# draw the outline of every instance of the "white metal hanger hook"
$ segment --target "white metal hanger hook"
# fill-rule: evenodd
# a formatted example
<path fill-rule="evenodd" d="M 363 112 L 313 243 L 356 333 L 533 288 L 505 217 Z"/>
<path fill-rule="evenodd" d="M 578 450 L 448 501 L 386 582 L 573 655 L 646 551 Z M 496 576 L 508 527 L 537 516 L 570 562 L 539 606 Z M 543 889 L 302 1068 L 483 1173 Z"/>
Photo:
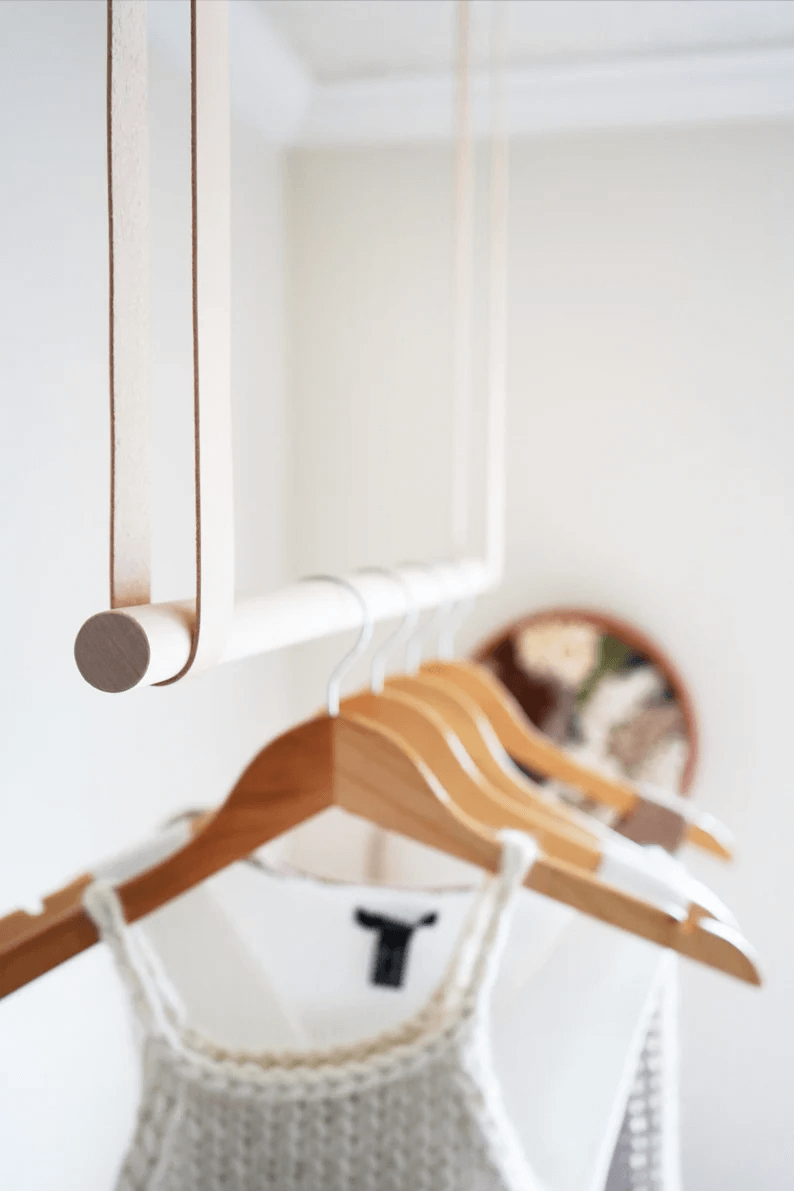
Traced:
<path fill-rule="evenodd" d="M 411 638 L 419 619 L 420 609 L 410 590 L 410 586 L 405 577 L 395 570 L 381 567 L 366 568 L 367 573 L 376 573 L 385 575 L 400 586 L 406 598 L 406 612 L 397 629 L 386 638 L 372 657 L 370 676 L 370 686 L 374 693 L 382 693 L 384 687 L 386 659 L 394 649 Z"/>
<path fill-rule="evenodd" d="M 335 667 L 329 678 L 327 689 L 327 710 L 330 717 L 337 717 L 339 712 L 341 681 L 365 651 L 373 635 L 374 621 L 366 601 L 358 587 L 350 580 L 341 576 L 323 574 L 305 577 L 307 581 L 330 582 L 342 587 L 352 594 L 361 608 L 362 616 L 362 623 L 358 638 L 353 646 Z"/>
<path fill-rule="evenodd" d="M 406 646 L 406 669 L 409 674 L 414 674 L 419 671 L 424 643 L 438 631 L 453 607 L 454 599 L 445 580 L 443 563 L 424 567 L 427 574 L 435 581 L 440 601 L 435 611 L 410 637 Z"/>
<path fill-rule="evenodd" d="M 461 594 L 459 589 L 457 597 L 448 605 L 443 625 L 439 630 L 438 647 L 438 657 L 443 660 L 451 660 L 454 656 L 455 637 L 462 624 L 469 616 L 474 606 L 475 600 L 474 595 L 467 593 Z M 455 580 L 455 571 L 450 568 L 446 575 L 448 586 L 452 586 Z"/>

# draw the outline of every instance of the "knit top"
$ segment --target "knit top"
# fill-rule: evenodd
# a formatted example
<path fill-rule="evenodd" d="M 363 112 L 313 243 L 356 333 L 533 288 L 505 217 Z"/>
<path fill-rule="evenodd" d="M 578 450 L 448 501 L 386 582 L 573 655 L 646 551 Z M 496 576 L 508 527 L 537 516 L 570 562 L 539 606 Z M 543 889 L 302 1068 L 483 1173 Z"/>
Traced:
<path fill-rule="evenodd" d="M 426 1004 L 403 1024 L 360 1042 L 308 1051 L 241 1053 L 220 1048 L 181 1021 L 177 1008 L 146 951 L 125 923 L 119 900 L 110 882 L 96 881 L 85 891 L 85 906 L 110 948 L 144 1033 L 143 1093 L 135 1134 L 118 1180 L 117 1191 L 354 1191 L 539 1191 L 503 1106 L 488 1047 L 487 1012 L 496 969 L 505 943 L 516 892 L 537 852 L 534 843 L 519 833 L 504 832 L 501 871 L 482 885 L 442 981 Z"/>

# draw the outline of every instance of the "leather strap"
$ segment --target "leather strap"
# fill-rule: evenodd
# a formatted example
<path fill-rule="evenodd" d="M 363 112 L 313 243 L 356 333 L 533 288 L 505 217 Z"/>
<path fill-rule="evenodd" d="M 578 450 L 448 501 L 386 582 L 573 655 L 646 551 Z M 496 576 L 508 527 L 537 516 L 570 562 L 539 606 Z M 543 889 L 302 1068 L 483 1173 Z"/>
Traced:
<path fill-rule="evenodd" d="M 111 435 L 110 600 L 111 609 L 150 603 L 151 499 L 150 339 L 150 274 L 146 6 L 138 0 L 107 0 L 107 126 L 109 254 L 109 367 Z"/>
<path fill-rule="evenodd" d="M 218 661 L 226 642 L 234 604 L 234 545 L 230 380 L 230 123 L 227 0 L 191 0 L 191 134 L 193 385 L 195 462 L 196 598 L 190 657 L 181 671 L 166 682 L 176 681 L 190 670 L 208 668 Z M 149 272 L 146 5 L 139 0 L 108 0 L 108 150 L 110 247 L 112 466 L 111 565 L 111 607 L 117 608 L 150 602 L 150 529 L 151 441 L 149 405 Z"/>
<path fill-rule="evenodd" d="M 234 604 L 234 534 L 230 373 L 231 303 L 230 110 L 227 0 L 191 0 L 191 138 L 194 408 L 196 543 L 196 610 L 191 652 L 185 667 L 171 681 L 176 681 L 191 669 L 206 669 L 218 662 L 226 642 Z"/>

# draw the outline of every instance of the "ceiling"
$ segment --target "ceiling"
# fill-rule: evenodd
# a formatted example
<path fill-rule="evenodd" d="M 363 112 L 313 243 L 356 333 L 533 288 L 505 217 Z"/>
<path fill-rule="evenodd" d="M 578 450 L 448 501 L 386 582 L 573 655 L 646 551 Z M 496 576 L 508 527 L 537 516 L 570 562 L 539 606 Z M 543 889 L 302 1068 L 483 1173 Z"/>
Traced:
<path fill-rule="evenodd" d="M 506 0 L 508 63 L 517 70 L 554 66 L 571 66 L 692 55 L 713 55 L 794 45 L 794 3 L 790 0 Z M 450 70 L 456 0 L 261 0 L 265 14 L 309 75 L 320 84 L 438 74 Z M 472 55 L 476 64 L 487 57 L 489 23 L 495 0 L 470 0 L 472 15 Z"/>
<path fill-rule="evenodd" d="M 496 76 L 503 126 L 512 137 L 571 130 L 684 125 L 743 120 L 794 119 L 794 0 L 469 0 L 472 19 L 471 115 L 474 135 L 489 135 L 494 91 L 487 64 L 491 17 L 497 11 L 504 12 L 508 69 Z M 308 146 L 449 140 L 455 127 L 455 85 L 452 67 L 457 0 L 229 0 L 228 17 L 231 100 L 237 112 L 270 143 Z M 188 0 L 149 0 L 149 36 L 185 74 L 189 71 Z"/>

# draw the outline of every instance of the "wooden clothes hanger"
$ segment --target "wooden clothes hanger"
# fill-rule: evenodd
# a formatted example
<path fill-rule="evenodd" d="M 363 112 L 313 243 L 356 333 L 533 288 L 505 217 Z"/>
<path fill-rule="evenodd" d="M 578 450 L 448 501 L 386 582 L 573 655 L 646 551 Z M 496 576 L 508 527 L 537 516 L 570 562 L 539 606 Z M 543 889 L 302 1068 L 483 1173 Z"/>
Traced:
<path fill-rule="evenodd" d="M 512 828 L 533 836 L 548 859 L 561 861 L 595 877 L 602 867 L 607 854 L 600 840 L 577 824 L 565 822 L 537 812 L 532 804 L 504 792 L 498 783 L 492 783 L 481 773 L 458 736 L 441 713 L 421 700 L 389 688 L 383 696 L 368 691 L 345 699 L 341 705 L 342 712 L 359 716 L 397 733 L 403 744 L 417 755 L 438 780 L 453 805 L 469 818 L 493 829 Z M 724 917 L 690 894 L 688 898 L 689 912 L 699 916 Z M 656 891 L 662 899 L 680 904 L 683 895 L 660 878 Z M 632 865 L 632 875 L 642 880 L 643 865 Z M 624 856 L 620 877 L 625 880 L 629 866 Z M 600 875 L 596 878 L 602 887 L 608 882 Z"/>
<path fill-rule="evenodd" d="M 428 635 L 445 613 L 444 604 L 418 635 L 415 631 L 419 613 L 403 580 L 382 568 L 405 589 L 407 609 L 402 625 L 381 646 L 373 658 L 370 676 L 372 691 L 345 701 L 344 706 L 401 731 L 454 797 L 459 808 L 492 827 L 512 826 L 534 835 L 545 854 L 566 861 L 616 884 L 630 883 L 648 889 L 649 857 L 604 826 L 598 833 L 586 815 L 548 797 L 518 769 L 504 750 L 476 704 L 448 679 L 422 673 L 385 678 L 385 658 L 394 646 Z M 694 882 L 688 894 L 701 913 L 733 922 L 728 910 L 706 891 L 699 894 Z M 670 878 L 657 873 L 661 898 L 670 887 Z M 444 773 L 438 770 L 439 759 L 446 763 Z M 406 651 L 409 663 L 414 655 L 409 647 Z"/>
<path fill-rule="evenodd" d="M 419 698 L 442 714 L 486 779 L 525 808 L 532 807 L 548 833 L 554 829 L 549 820 L 556 817 L 580 835 L 584 830 L 600 859 L 600 849 L 597 833 L 584 827 L 584 814 L 547 795 L 518 768 L 495 728 L 501 726 L 507 739 L 521 749 L 521 735 L 524 724 L 528 740 L 517 760 L 530 755 L 547 759 L 552 767 L 564 766 L 565 779 L 587 790 L 604 788 L 612 806 L 628 813 L 645 799 L 627 783 L 616 782 L 570 758 L 566 752 L 555 745 L 526 718 L 518 703 L 484 667 L 437 661 L 420 667 L 422 639 L 438 632 L 440 650 L 451 656 L 457 617 L 454 600 L 442 601 L 436 614 L 417 633 L 418 609 L 404 580 L 384 568 L 376 568 L 399 582 L 406 597 L 406 615 L 400 627 L 379 649 L 372 661 L 371 686 L 378 692 L 385 687 Z M 729 832 L 712 816 L 702 816 L 686 826 L 693 841 L 724 858 L 731 857 Z M 385 679 L 385 657 L 398 644 L 406 645 L 406 657 L 411 673 Z M 557 777 L 546 765 L 535 768 Z M 494 726 L 487 712 L 497 718 Z M 553 852 L 571 860 L 564 852 Z M 575 783 L 572 774 L 581 780 Z"/>
<path fill-rule="evenodd" d="M 343 715 L 318 717 L 277 738 L 256 756 L 221 807 L 188 843 L 154 866 L 118 885 L 118 892 L 127 921 L 132 922 L 156 910 L 226 866 L 238 861 L 279 835 L 329 807 L 338 806 L 373 823 L 494 873 L 499 867 L 501 844 L 497 832 L 461 811 L 431 771 L 396 732 L 347 710 Z M 526 886 L 553 899 L 752 984 L 761 983 L 753 953 L 737 929 L 713 919 L 692 914 L 683 919 L 602 883 L 592 876 L 561 861 L 540 856 L 525 879 Z M 10 993 L 97 942 L 97 930 L 82 905 L 82 894 L 91 877 L 83 877 L 46 899 L 40 915 L 18 911 L 0 920 L 0 997 Z"/>
<path fill-rule="evenodd" d="M 629 783 L 606 775 L 580 763 L 548 738 L 528 720 L 515 699 L 484 666 L 470 662 L 435 660 L 423 664 L 420 673 L 445 680 L 474 700 L 489 722 L 502 747 L 513 760 L 531 770 L 575 786 L 598 802 L 626 814 L 637 809 L 646 798 Z M 712 816 L 687 808 L 688 819 L 684 829 L 685 840 L 726 861 L 733 858 L 733 840 L 728 830 Z"/>
<path fill-rule="evenodd" d="M 518 769 L 499 743 L 490 725 L 474 702 L 452 682 L 433 675 L 422 674 L 390 677 L 385 683 L 386 693 L 418 700 L 442 718 L 476 767 L 485 796 L 494 788 L 509 799 L 513 810 L 526 816 L 527 826 L 523 828 L 535 836 L 543 851 L 602 875 L 603 879 L 618 880 L 617 871 L 631 869 L 633 873 L 648 875 L 649 857 L 644 851 L 605 825 L 595 823 L 590 816 L 548 796 Z M 694 882 L 690 895 L 705 913 L 733 920 L 719 901 L 708 895 L 699 902 Z M 491 821 L 485 812 L 477 816 L 484 821 Z"/>
<path fill-rule="evenodd" d="M 155 865 L 118 885 L 118 892 L 127 920 L 132 922 L 162 906 L 215 873 L 328 807 L 338 806 L 381 827 L 448 853 L 493 873 L 500 867 L 501 843 L 498 832 L 462 809 L 416 749 L 396 730 L 352 710 L 347 700 L 343 714 L 338 714 L 338 683 L 344 669 L 338 666 L 329 685 L 330 714 L 317 717 L 272 741 L 253 759 L 223 804 L 187 843 Z M 755 985 L 761 982 L 753 952 L 736 928 L 700 914 L 694 906 L 682 918 L 601 882 L 591 874 L 558 859 L 540 855 L 525 878 L 525 886 L 592 916 Z M 46 899 L 41 914 L 17 911 L 0 920 L 0 995 L 7 995 L 97 942 L 97 930 L 82 905 L 82 894 L 91 877 L 83 877 Z M 344 667 L 357 657 L 371 635 L 371 621 L 364 628 Z M 448 768 L 449 785 L 460 785 L 459 771 Z M 439 768 L 450 765 L 445 756 L 433 758 Z M 466 791 L 456 788 L 456 796 L 462 800 Z"/>

